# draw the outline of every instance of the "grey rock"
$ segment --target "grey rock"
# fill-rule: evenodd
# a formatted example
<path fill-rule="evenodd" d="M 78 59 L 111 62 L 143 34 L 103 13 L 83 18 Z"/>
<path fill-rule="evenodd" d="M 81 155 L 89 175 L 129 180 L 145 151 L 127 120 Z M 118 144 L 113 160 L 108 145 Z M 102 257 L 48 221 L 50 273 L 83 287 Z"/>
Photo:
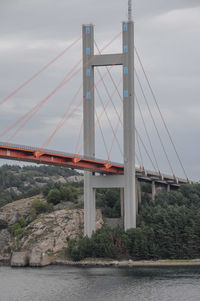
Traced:
<path fill-rule="evenodd" d="M 73 182 L 77 183 L 82 182 L 83 182 L 84 178 L 84 176 L 71 176 L 67 178 L 67 181 L 68 183 Z"/>
<path fill-rule="evenodd" d="M 29 262 L 29 256 L 27 252 L 13 252 L 12 256 L 11 257 L 11 266 L 14 267 L 23 267 L 28 266 Z"/>
<path fill-rule="evenodd" d="M 2 254 L 5 248 L 9 247 L 11 240 L 11 236 L 8 230 L 6 229 L 4 229 L 0 231 L 0 254 Z"/>
<path fill-rule="evenodd" d="M 44 253 L 39 250 L 33 250 L 30 255 L 29 261 L 29 265 L 33 267 L 41 267 L 45 266 L 50 265 L 51 262 L 49 257 L 48 255 Z"/>
<path fill-rule="evenodd" d="M 83 209 L 72 209 L 70 210 L 65 209 L 57 211 L 48 214 L 44 214 L 27 226 L 26 229 L 29 233 L 29 235 L 23 238 L 21 242 L 20 248 L 21 250 L 25 249 L 31 251 L 39 250 L 43 253 L 49 253 L 55 254 L 59 252 L 68 245 L 68 239 L 75 238 L 83 233 L 84 223 L 84 213 Z M 97 210 L 96 225 L 97 229 L 101 228 L 103 223 L 102 215 L 100 210 Z"/>
<path fill-rule="evenodd" d="M 8 204 L 0 208 L 0 219 L 7 221 L 7 222 L 9 226 L 15 223 L 19 220 L 20 217 L 22 217 L 26 219 L 29 215 L 30 210 L 32 202 L 36 199 L 41 199 L 41 197 L 39 194 L 38 196 L 32 197 L 26 199 L 22 199 Z"/>

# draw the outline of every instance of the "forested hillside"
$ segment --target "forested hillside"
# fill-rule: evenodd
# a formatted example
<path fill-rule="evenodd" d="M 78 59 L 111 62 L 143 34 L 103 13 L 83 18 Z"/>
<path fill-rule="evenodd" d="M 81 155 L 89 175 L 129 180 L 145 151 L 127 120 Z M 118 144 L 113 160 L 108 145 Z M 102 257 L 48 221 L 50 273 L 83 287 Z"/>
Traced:
<path fill-rule="evenodd" d="M 163 193 L 158 195 L 155 201 L 145 198 L 140 206 L 137 218 L 137 229 L 131 229 L 126 232 L 121 228 L 109 229 L 106 225 L 95 233 L 91 239 L 84 237 L 80 237 L 79 239 L 70 241 L 67 253 L 74 260 L 79 260 L 87 257 L 128 258 L 136 260 L 163 259 L 183 259 L 200 258 L 200 184 L 184 185 L 177 192 Z"/>
<path fill-rule="evenodd" d="M 27 166 L 21 167 L 16 165 L 11 166 L 9 165 L 5 165 L 0 167 L 0 207 L 8 203 L 25 197 L 29 197 L 41 193 L 45 185 L 52 185 L 57 182 L 61 182 L 66 183 L 66 178 L 71 176 L 78 175 L 78 173 L 69 169 L 60 167 L 48 166 Z"/>
<path fill-rule="evenodd" d="M 179 190 L 166 193 L 161 191 L 157 196 L 155 201 L 151 201 L 151 186 L 144 184 L 142 187 L 142 202 L 139 206 L 139 212 L 137 218 L 137 229 L 131 229 L 126 232 L 121 228 L 110 229 L 105 222 L 102 228 L 97 231 L 91 238 L 81 236 L 76 239 L 70 239 L 63 236 L 63 246 L 68 245 L 64 252 L 66 257 L 75 260 L 80 260 L 88 257 L 101 258 L 131 259 L 136 260 L 177 259 L 189 259 L 200 258 L 200 184 L 183 185 Z M 36 167 L 30 166 L 21 167 L 17 166 L 9 166 L 5 165 L 0 168 L 0 211 L 1 215 L 0 220 L 0 229 L 2 248 L 6 245 L 5 250 L 13 250 L 20 249 L 24 240 L 29 239 L 31 225 L 37 222 L 40 216 L 42 222 L 49 213 L 51 218 L 55 215 L 50 214 L 52 211 L 59 216 L 63 214 L 62 219 L 67 223 L 65 216 L 69 210 L 83 217 L 83 186 L 82 177 L 77 173 L 71 170 L 59 167 L 43 166 Z M 97 208 L 101 209 L 104 218 L 119 218 L 121 213 L 120 206 L 120 193 L 118 189 L 97 189 Z M 14 208 L 3 205 L 13 202 L 18 199 L 23 199 L 12 204 Z M 68 177 L 78 178 L 78 182 L 70 182 Z"/>

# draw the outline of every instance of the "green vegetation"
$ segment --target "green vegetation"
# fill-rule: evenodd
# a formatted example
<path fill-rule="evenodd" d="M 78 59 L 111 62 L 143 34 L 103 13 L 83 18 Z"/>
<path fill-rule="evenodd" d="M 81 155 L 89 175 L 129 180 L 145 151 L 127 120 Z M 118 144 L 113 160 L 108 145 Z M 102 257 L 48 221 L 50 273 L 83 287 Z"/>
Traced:
<path fill-rule="evenodd" d="M 55 205 L 59 203 L 61 202 L 59 201 L 65 201 L 74 202 L 77 200 L 78 196 L 78 191 L 77 187 L 74 187 L 73 184 L 69 184 L 63 185 L 58 184 L 54 185 L 54 188 L 50 189 L 47 195 L 47 200 L 49 203 L 53 203 Z"/>
<path fill-rule="evenodd" d="M 93 234 L 92 238 L 82 236 L 74 240 L 69 240 L 66 252 L 72 259 L 77 261 L 88 257 L 126 259 L 128 258 L 136 260 L 150 260 L 163 259 L 174 260 L 200 258 L 200 185 L 184 185 L 177 192 L 161 193 L 157 196 L 155 201 L 151 201 L 151 186 L 147 184 L 142 184 L 142 204 L 139 205 L 139 213 L 137 217 L 137 228 L 125 231 L 119 227 L 115 229 L 111 229 L 104 225 L 104 227 Z M 79 209 L 82 205 L 80 196 L 83 194 L 83 183 L 69 183 L 65 184 L 55 183 L 57 179 L 51 180 L 51 176 L 57 177 L 61 176 L 65 177 L 77 174 L 67 169 L 59 167 L 44 166 L 36 167 L 28 166 L 24 167 L 4 165 L 0 169 L 0 207 L 10 202 L 23 198 L 33 196 L 37 194 L 43 194 L 45 200 L 36 200 L 32 202 L 29 216 L 25 219 L 21 218 L 13 225 L 9 227 L 6 221 L 0 219 L 0 230 L 8 228 L 11 234 L 15 239 L 16 243 L 20 242 L 23 236 L 27 235 L 26 226 L 40 214 L 53 211 L 61 206 L 54 207 L 60 203 L 70 202 Z M 115 218 L 120 217 L 120 193 L 119 189 L 97 189 L 97 208 L 101 209 L 104 217 Z"/>
<path fill-rule="evenodd" d="M 8 227 L 8 223 L 4 220 L 0 219 L 0 230 L 5 229 Z"/>
<path fill-rule="evenodd" d="M 11 226 L 10 226 L 9 230 L 12 236 L 16 238 L 17 242 L 18 241 L 24 236 L 28 233 L 25 229 L 25 228 L 27 224 L 26 220 L 22 217 L 20 217 L 18 222 L 17 222 Z"/>
<path fill-rule="evenodd" d="M 23 167 L 17 166 L 4 165 L 0 167 L 0 207 L 5 205 L 16 200 L 29 197 L 34 196 L 40 193 L 42 193 L 46 185 L 48 190 L 54 185 L 53 181 L 51 179 L 52 176 L 61 177 L 61 176 L 66 178 L 70 176 L 77 175 L 78 173 L 69 169 L 61 167 L 49 166 L 25 166 Z"/>
<path fill-rule="evenodd" d="M 104 217 L 113 218 L 117 218 L 121 216 L 120 201 L 120 191 L 119 189 L 115 189 L 112 188 L 108 189 L 97 189 L 97 208 L 100 208 Z"/>
<path fill-rule="evenodd" d="M 31 211 L 30 213 L 32 217 L 39 215 L 39 214 L 53 211 L 53 204 L 50 204 L 44 201 L 40 200 L 34 200 L 31 205 Z"/>
<path fill-rule="evenodd" d="M 112 230 L 105 226 L 93 234 L 92 238 L 82 237 L 76 240 L 70 240 L 67 253 L 73 260 L 80 260 L 87 257 L 130 258 L 135 260 L 176 259 L 191 259 L 200 257 L 200 185 L 184 185 L 178 191 L 174 192 L 160 194 L 153 203 L 146 195 L 139 209 L 139 213 L 137 219 L 137 229 L 131 229 L 126 232 L 119 228 Z"/>

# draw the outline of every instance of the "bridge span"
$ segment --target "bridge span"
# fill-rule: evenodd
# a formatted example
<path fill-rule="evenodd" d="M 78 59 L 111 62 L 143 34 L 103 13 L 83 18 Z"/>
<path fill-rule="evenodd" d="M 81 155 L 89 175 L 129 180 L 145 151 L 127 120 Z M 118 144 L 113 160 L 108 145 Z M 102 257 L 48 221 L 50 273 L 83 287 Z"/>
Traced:
<path fill-rule="evenodd" d="M 14 160 L 39 164 L 54 165 L 61 166 L 73 169 L 90 171 L 95 172 L 100 174 L 111 175 L 124 175 L 124 167 L 122 164 L 114 162 L 110 162 L 96 158 L 92 158 L 69 153 L 34 147 L 15 144 L 0 142 L 0 158 L 3 159 Z M 169 185 L 172 187 L 177 188 L 181 185 L 188 184 L 188 180 L 168 175 L 153 171 L 145 170 L 141 168 L 136 167 L 136 179 L 140 182 L 145 182 L 156 183 L 161 186 L 165 186 Z"/>

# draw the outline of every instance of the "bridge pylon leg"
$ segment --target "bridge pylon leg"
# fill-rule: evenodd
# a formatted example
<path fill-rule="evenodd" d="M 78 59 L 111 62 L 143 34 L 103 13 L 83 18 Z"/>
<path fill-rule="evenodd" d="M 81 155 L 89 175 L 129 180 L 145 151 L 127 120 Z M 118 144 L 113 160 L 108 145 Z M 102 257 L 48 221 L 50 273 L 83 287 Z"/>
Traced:
<path fill-rule="evenodd" d="M 134 98 L 134 25 L 133 21 L 123 22 L 123 103 L 123 115 L 124 137 L 124 176 L 125 180 L 124 193 L 124 226 L 125 230 L 136 227 L 136 204 L 135 181 L 135 131 Z"/>
<path fill-rule="evenodd" d="M 91 64 L 94 54 L 94 30 L 93 25 L 83 25 L 82 29 L 83 43 L 83 128 L 84 132 L 83 135 L 84 151 L 84 155 L 91 158 L 95 158 L 95 121 L 94 106 L 95 108 L 94 99 L 94 68 Z M 95 198 L 95 191 L 92 186 L 92 173 L 85 170 L 84 175 L 84 234 L 91 238 L 92 233 L 96 230 L 96 221 Z"/>
<path fill-rule="evenodd" d="M 92 186 L 92 177 L 91 172 L 85 172 L 84 175 L 84 235 L 90 237 L 92 236 L 92 234 L 96 229 L 96 188 L 95 190 Z"/>

